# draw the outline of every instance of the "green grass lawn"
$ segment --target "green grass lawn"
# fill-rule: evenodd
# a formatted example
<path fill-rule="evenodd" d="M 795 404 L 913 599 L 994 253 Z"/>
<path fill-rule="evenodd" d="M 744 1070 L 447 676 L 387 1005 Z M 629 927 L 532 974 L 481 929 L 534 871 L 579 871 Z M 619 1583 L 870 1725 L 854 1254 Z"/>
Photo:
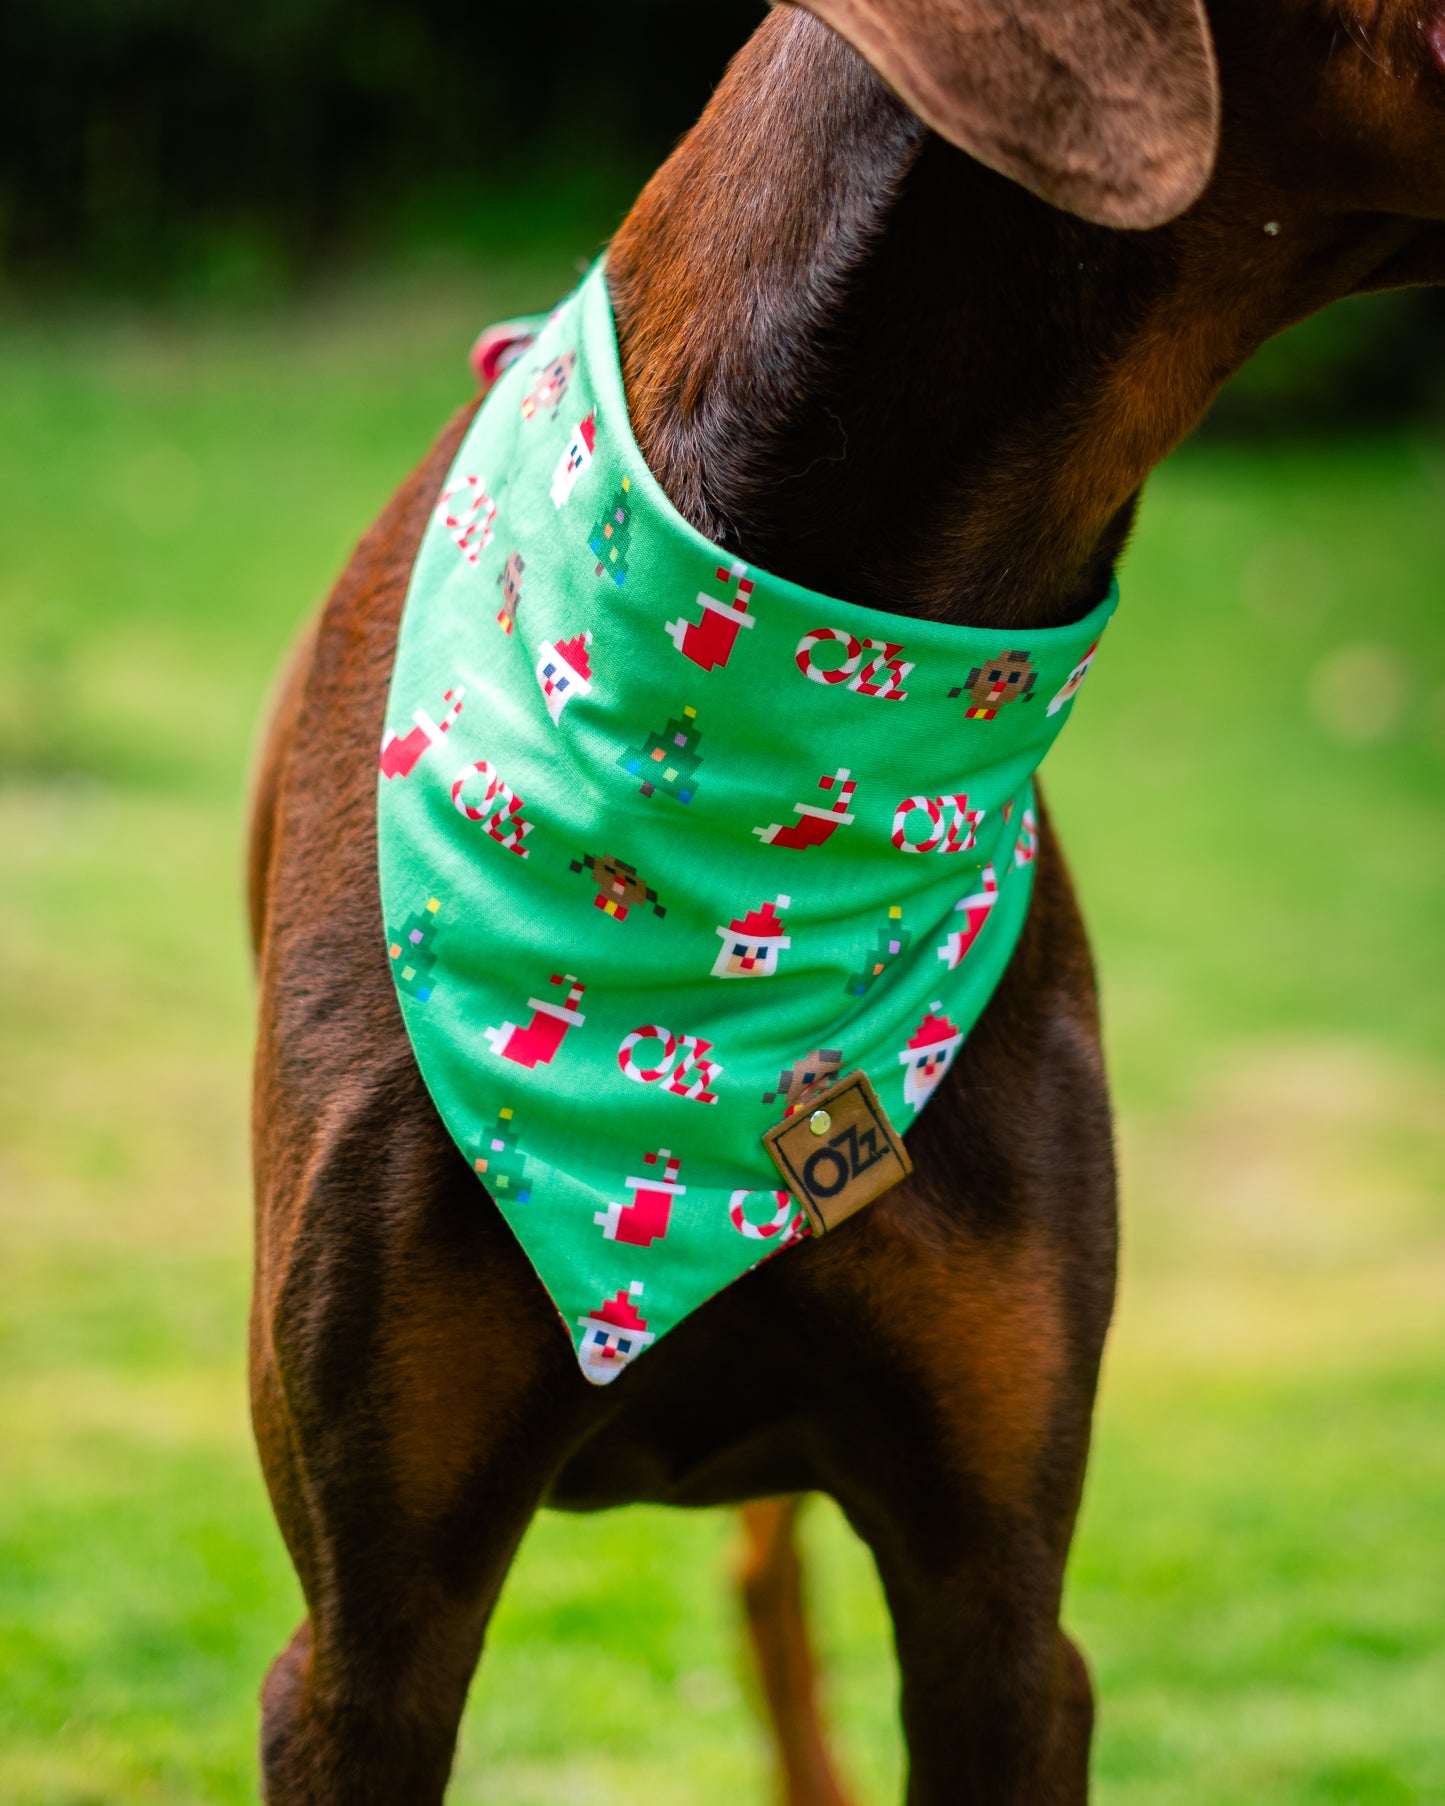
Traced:
<path fill-rule="evenodd" d="M 1185 452 L 1157 478 L 1124 576 L 1125 607 L 1049 782 L 1096 935 L 1120 1108 L 1126 1218 L 1124 1290 L 1066 1608 L 1101 1684 L 1098 1796 L 1105 1806 L 1385 1806 L 1445 1802 L 1445 1109 L 1445 954 L 1445 443 L 1397 439 Z M 300 1609 L 249 1447 L 242 1364 L 248 1226 L 244 1138 L 250 999 L 239 899 L 243 771 L 273 665 L 369 518 L 467 388 L 463 352 L 480 322 L 556 294 L 569 274 L 559 260 L 377 288 L 281 315 L 228 320 L 81 317 L 10 325 L 0 339 L 0 1375 L 0 1798 L 10 1806 L 154 1806 L 254 1799 L 255 1688 Z M 728 1519 L 641 1511 L 537 1523 L 507 1589 L 465 1727 L 454 1798 L 503 1806 L 764 1800 L 768 1772 L 727 1582 Z M 900 1765 L 888 1631 L 869 1562 L 829 1504 L 807 1521 L 830 1712 L 865 1803 L 896 1798 Z"/>

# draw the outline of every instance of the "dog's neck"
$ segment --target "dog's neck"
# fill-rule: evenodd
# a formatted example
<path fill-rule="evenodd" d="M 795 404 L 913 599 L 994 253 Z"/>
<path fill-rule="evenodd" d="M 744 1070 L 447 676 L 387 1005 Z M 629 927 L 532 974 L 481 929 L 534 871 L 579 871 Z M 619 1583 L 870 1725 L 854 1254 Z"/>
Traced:
<path fill-rule="evenodd" d="M 699 125 L 655 176 L 615 239 L 608 262 L 634 430 L 645 456 L 681 513 L 735 555 L 813 588 L 887 610 L 985 626 L 1049 626 L 1081 617 L 1105 592 L 1146 475 L 1200 419 L 1221 382 L 1273 332 L 1354 286 L 1398 248 L 1395 228 L 1343 237 L 1331 226 L 1274 221 L 1258 178 L 1221 171 L 1206 202 L 1174 227 L 1142 235 L 1108 231 L 1061 214 L 927 134 L 849 48 L 807 15 L 785 8 L 773 14 L 736 61 Z"/>

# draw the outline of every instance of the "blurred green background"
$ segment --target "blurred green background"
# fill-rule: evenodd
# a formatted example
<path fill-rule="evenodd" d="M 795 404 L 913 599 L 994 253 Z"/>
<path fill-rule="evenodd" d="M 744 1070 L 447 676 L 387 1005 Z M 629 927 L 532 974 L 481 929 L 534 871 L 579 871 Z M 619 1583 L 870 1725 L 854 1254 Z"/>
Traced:
<path fill-rule="evenodd" d="M 251 997 L 239 895 L 244 776 L 276 661 L 376 510 L 469 387 L 464 351 L 480 323 L 553 300 L 615 222 L 638 175 L 685 123 L 758 8 L 723 7 L 666 63 L 661 0 L 559 22 L 529 62 L 513 20 L 469 24 L 429 7 L 261 6 L 247 30 L 171 0 L 120 10 L 73 1 L 26 17 L 29 87 L 0 53 L 6 177 L 0 353 L 0 1798 L 10 1806 L 173 1806 L 254 1800 L 255 1687 L 300 1609 L 249 1446 L 242 1363 L 248 1242 L 245 1124 Z M 1048 781 L 1096 938 L 1118 1101 L 1126 1225 L 1124 1283 L 1066 1616 L 1093 1659 L 1102 1700 L 1096 1767 L 1101 1806 L 1425 1806 L 1445 1800 L 1445 1439 L 1445 1023 L 1440 922 L 1445 901 L 1445 447 L 1434 300 L 1394 296 L 1339 311 L 1280 344 L 1154 482 L 1124 575 L 1125 609 Z M 538 1520 L 506 1591 L 465 1728 L 453 1798 L 503 1806 L 764 1800 L 767 1756 L 728 1584 L 729 1520 L 649 1511 Z M 868 1559 L 823 1501 L 806 1522 L 830 1719 L 865 1806 L 895 1799 L 901 1761 L 887 1626 Z M 444 56 L 508 95 L 458 139 L 433 135 L 417 93 Z M 61 99 L 44 85 L 65 30 L 99 42 Z M 677 116 L 640 115 L 633 57 L 644 44 Z M 217 95 L 254 169 L 220 166 Z M 351 130 L 367 153 L 329 185 L 319 172 Z M 260 137 L 237 67 L 278 105 Z"/>

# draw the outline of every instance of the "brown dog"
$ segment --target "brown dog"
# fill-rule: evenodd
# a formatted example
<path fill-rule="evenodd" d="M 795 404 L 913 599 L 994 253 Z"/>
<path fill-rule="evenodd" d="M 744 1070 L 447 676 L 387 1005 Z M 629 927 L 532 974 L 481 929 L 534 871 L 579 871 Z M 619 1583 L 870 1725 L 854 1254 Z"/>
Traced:
<path fill-rule="evenodd" d="M 1091 1687 L 1057 1617 L 1114 1277 L 1114 1173 L 1089 955 L 1059 848 L 1045 829 L 1030 920 L 1006 978 L 910 1144 L 918 1177 L 818 1244 L 800 1247 L 723 1291 L 610 1390 L 586 1385 L 538 1280 L 433 1111 L 410 1054 L 378 929 L 374 770 L 398 618 L 415 549 L 470 411 L 457 419 L 365 540 L 289 673 L 255 814 L 253 898 L 263 997 L 254 1110 L 258 1211 L 253 1356 L 255 1430 L 275 1508 L 303 1585 L 309 1614 L 264 1687 L 263 1765 L 272 1806 L 419 1806 L 442 1799 L 464 1697 L 512 1551 L 539 1504 L 584 1509 L 642 1499 L 697 1506 L 829 1491 L 875 1554 L 896 1628 L 913 1806 L 1076 1806 L 1086 1798 Z M 636 436 L 667 492 L 694 525 L 753 564 L 861 604 L 1019 632 L 1077 619 L 1103 595 L 1147 473 L 1198 419 L 1221 381 L 1272 333 L 1343 294 L 1444 279 L 1445 9 L 1442 0 L 1208 0 L 1103 0 L 809 0 L 772 12 L 620 230 L 608 260 Z M 753 1508 L 745 1589 L 794 1806 L 839 1802 L 814 1715 L 787 1506 Z"/>

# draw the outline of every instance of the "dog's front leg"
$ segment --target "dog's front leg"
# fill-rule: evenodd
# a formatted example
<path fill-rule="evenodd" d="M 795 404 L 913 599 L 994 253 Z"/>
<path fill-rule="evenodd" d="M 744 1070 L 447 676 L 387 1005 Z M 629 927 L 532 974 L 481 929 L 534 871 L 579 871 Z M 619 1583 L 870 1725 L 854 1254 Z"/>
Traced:
<path fill-rule="evenodd" d="M 1086 1806 L 1093 1708 L 1091 1684 L 1082 1658 L 1058 1625 L 1061 1585 L 1080 1467 L 1071 1471 L 1069 1437 L 1052 1444 L 1029 1485 L 1016 1491 L 1006 1465 L 994 1465 L 974 1413 L 943 1425 L 936 1409 L 949 1401 L 897 1398 L 897 1420 L 920 1427 L 929 1415 L 932 1450 L 923 1460 L 890 1459 L 888 1473 L 881 1448 L 873 1472 L 855 1496 L 840 1491 L 845 1510 L 874 1551 L 892 1615 L 901 1680 L 900 1711 L 909 1757 L 908 1806 Z"/>
<path fill-rule="evenodd" d="M 821 1476 L 874 1552 L 894 1622 L 909 1765 L 908 1806 L 1085 1806 L 1092 1695 L 1083 1661 L 1058 1626 L 1063 1575 L 1085 1470 L 1098 1365 L 1114 1292 L 1114 1185 L 1108 1114 L 1081 966 L 1058 960 L 1071 907 L 1050 840 L 1033 918 L 1009 975 L 959 1062 L 950 1094 L 914 1134 L 919 1180 L 822 1242 L 812 1280 L 855 1333 L 844 1347 L 829 1344 L 838 1405 L 829 1414 L 827 1470 Z"/>
<path fill-rule="evenodd" d="M 901 1710 L 909 1755 L 908 1806 L 1086 1806 L 1093 1711 L 1092 1687 L 1082 1656 L 1057 1624 L 1038 1548 L 1021 1549 L 1009 1540 L 944 1573 L 923 1577 L 890 1568 L 886 1582 L 902 1677 Z M 992 1571 L 994 1563 L 1032 1573 L 1027 1587 Z"/>
<path fill-rule="evenodd" d="M 307 1617 L 265 1682 L 261 1736 L 264 1791 L 270 1806 L 435 1806 L 442 1799 L 468 1683 L 512 1552 L 555 1467 L 597 1402 L 521 1249 L 440 1122 L 410 1052 L 379 930 L 375 852 L 375 753 L 396 625 L 412 556 L 469 414 L 457 419 L 349 567 L 282 696 L 257 797 L 253 882 L 261 1003 L 255 1098 L 256 1267 L 252 1319 L 252 1410 L 268 1490 L 305 1594 Z"/>
<path fill-rule="evenodd" d="M 262 1764 L 268 1806 L 434 1806 L 442 1800 L 468 1684 L 512 1553 L 578 1417 L 593 1403 L 553 1311 L 508 1232 L 441 1131 L 413 1075 L 398 1067 L 371 1095 L 373 1103 L 334 1102 L 318 1113 L 319 1127 L 263 1166 L 267 1232 L 258 1279 L 253 1376 L 254 1418 L 269 1490 L 304 1590 L 308 1616 L 271 1670 L 263 1691 Z M 400 1124 L 380 1107 L 401 1102 Z"/>

